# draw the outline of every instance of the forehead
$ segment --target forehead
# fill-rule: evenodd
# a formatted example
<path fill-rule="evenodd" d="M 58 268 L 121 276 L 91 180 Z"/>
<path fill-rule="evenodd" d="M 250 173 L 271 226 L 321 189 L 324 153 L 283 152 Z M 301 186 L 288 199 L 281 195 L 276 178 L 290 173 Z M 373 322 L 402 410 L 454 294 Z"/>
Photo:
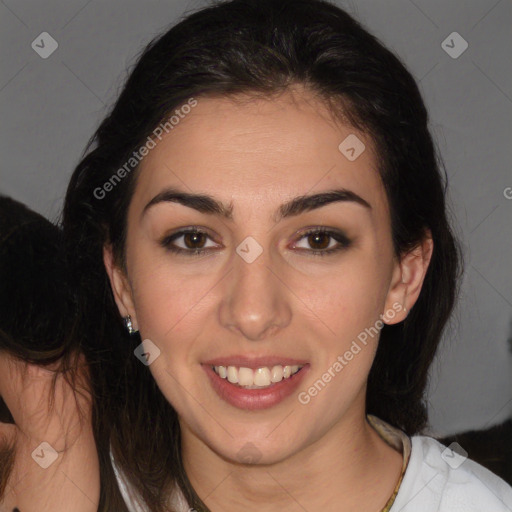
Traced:
<path fill-rule="evenodd" d="M 228 97 L 198 97 L 196 106 L 180 118 L 179 123 L 163 137 L 141 162 L 132 206 L 138 211 L 166 186 L 176 186 L 186 191 L 207 193 L 234 205 L 233 216 L 237 218 L 237 211 L 257 207 L 261 210 L 295 196 L 336 188 L 346 188 L 365 198 L 378 211 L 386 206 L 385 195 L 377 169 L 377 160 L 372 142 L 367 135 L 334 119 L 324 103 L 306 92 L 288 91 L 274 98 Z"/>

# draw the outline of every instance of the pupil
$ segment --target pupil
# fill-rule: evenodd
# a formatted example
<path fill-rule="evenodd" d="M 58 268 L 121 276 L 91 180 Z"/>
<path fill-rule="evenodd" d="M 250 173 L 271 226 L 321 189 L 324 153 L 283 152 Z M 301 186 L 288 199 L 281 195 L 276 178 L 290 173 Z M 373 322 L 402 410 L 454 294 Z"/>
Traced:
<path fill-rule="evenodd" d="M 310 240 L 313 240 L 313 243 L 310 242 L 311 245 L 314 246 L 318 243 L 318 239 L 322 239 L 323 238 L 325 242 L 328 238 L 330 237 L 323 233 L 316 233 L 318 234 L 313 234 L 309 236 Z M 321 244 L 320 243 L 321 247 L 316 247 L 314 248 L 322 249 L 328 247 L 329 243 L 327 241 L 327 244 Z"/>
<path fill-rule="evenodd" d="M 188 248 L 199 248 L 194 245 L 198 243 L 197 237 L 198 238 L 200 239 L 204 235 L 200 233 L 187 233 L 184 238 L 185 239 L 185 243 Z M 191 244 L 187 243 L 191 238 L 192 240 Z M 202 248 L 202 243 L 201 246 Z"/>

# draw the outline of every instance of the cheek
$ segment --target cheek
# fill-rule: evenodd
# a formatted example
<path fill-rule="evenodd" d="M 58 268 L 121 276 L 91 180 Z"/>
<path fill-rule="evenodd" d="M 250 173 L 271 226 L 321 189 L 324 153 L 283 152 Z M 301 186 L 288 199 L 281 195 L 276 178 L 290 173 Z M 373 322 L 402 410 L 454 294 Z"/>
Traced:
<path fill-rule="evenodd" d="M 202 304 L 207 300 L 206 293 L 210 287 L 207 280 L 189 276 L 184 276 L 177 274 L 170 268 L 160 268 L 151 273 L 148 277 L 135 283 L 134 290 L 134 302 L 140 331 L 145 336 L 166 343 L 174 338 L 182 339 L 183 333 L 187 333 L 187 337 L 193 337 L 195 332 L 199 330 L 201 324 L 195 321 L 203 308 Z"/>
<path fill-rule="evenodd" d="M 319 348 L 315 355 L 316 363 L 309 379 L 299 391 L 298 402 L 307 410 L 323 417 L 326 424 L 334 424 L 362 392 L 373 362 L 382 325 L 379 316 L 383 311 L 387 285 L 387 276 L 383 275 L 382 267 L 371 253 L 362 252 L 347 259 L 327 276 L 320 279 L 307 279 L 295 284 L 301 291 L 299 295 L 305 297 L 305 302 L 311 312 L 308 316 L 310 322 L 317 324 L 318 328 L 310 331 L 315 334 L 314 345 Z"/>
<path fill-rule="evenodd" d="M 335 262 L 311 262 L 299 272 L 283 268 L 283 277 L 291 291 L 291 295 L 284 294 L 290 302 L 290 309 L 296 313 L 291 323 L 298 326 L 307 323 L 315 323 L 325 331 L 325 337 L 321 335 L 327 342 L 336 345 L 341 340 L 348 341 L 374 322 L 383 311 L 387 285 L 387 277 L 383 271 L 383 254 L 377 250 L 376 244 L 368 243 L 351 251 Z M 207 324 L 215 324 L 215 312 L 222 300 L 222 284 L 219 280 L 220 272 L 214 272 L 208 265 L 196 264 L 174 264 L 165 256 L 155 256 L 135 247 L 130 270 L 138 326 L 142 336 L 165 346 L 175 343 L 177 351 L 184 345 L 190 347 L 191 341 L 198 337 Z"/>
<path fill-rule="evenodd" d="M 133 297 L 139 330 L 143 339 L 148 338 L 158 346 L 164 356 L 165 365 L 171 372 L 181 372 L 190 365 L 197 364 L 199 347 L 195 349 L 208 322 L 212 320 L 214 295 L 213 290 L 219 277 L 210 272 L 197 273 L 197 265 L 173 265 L 166 256 L 156 257 L 154 253 L 150 255 L 141 252 L 133 254 L 131 267 Z"/>
<path fill-rule="evenodd" d="M 182 413 L 195 407 L 190 395 L 197 396 L 197 377 L 200 370 L 198 363 L 201 356 L 200 342 L 204 337 L 205 326 L 212 314 L 209 304 L 212 300 L 208 292 L 214 286 L 214 281 L 210 282 L 208 276 L 196 276 L 179 274 L 171 265 L 145 265 L 144 277 L 140 274 L 134 281 L 134 301 L 138 324 L 142 339 L 150 339 L 160 349 L 160 355 L 150 366 L 150 370 L 159 388 L 174 408 Z"/>
<path fill-rule="evenodd" d="M 339 410 L 346 406 L 349 401 L 348 397 L 353 397 L 358 393 L 365 381 L 372 365 L 382 325 L 379 317 L 384 311 L 386 294 L 388 283 L 388 276 L 383 267 L 382 258 L 377 251 L 367 248 L 348 255 L 326 275 L 320 278 L 296 280 L 295 286 L 311 313 L 307 315 L 319 327 L 313 331 L 315 336 L 314 345 L 318 347 L 316 368 L 304 389 L 306 402 L 314 397 L 315 407 L 322 408 L 327 415 L 333 415 L 333 420 Z"/>
<path fill-rule="evenodd" d="M 356 336 L 361 330 L 374 324 L 383 310 L 387 292 L 388 278 L 379 259 L 369 251 L 357 251 L 336 265 L 332 266 L 330 272 L 323 275 L 309 278 L 297 278 L 293 286 L 310 310 L 312 314 L 317 316 L 334 335 L 326 339 L 344 340 L 344 342 Z"/>

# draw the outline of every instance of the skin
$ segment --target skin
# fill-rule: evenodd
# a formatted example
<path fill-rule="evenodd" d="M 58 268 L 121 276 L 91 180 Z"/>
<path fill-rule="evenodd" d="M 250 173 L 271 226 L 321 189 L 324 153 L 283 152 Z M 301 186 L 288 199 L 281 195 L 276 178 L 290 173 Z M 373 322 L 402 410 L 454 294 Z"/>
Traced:
<path fill-rule="evenodd" d="M 392 247 L 389 205 L 375 165 L 378 160 L 369 138 L 348 125 L 333 120 L 323 104 L 307 91 L 296 87 L 273 99 L 200 98 L 196 107 L 144 158 L 128 214 L 125 273 L 114 263 L 109 245 L 104 248 L 104 259 L 120 314 L 130 316 L 142 339 L 151 339 L 162 352 L 149 368 L 163 393 L 178 412 L 182 433 L 182 455 L 191 484 L 212 511 L 246 511 L 316 510 L 333 511 L 380 510 L 390 497 L 401 471 L 402 455 L 385 443 L 365 419 L 365 387 L 378 341 L 376 335 L 308 405 L 298 403 L 297 392 L 269 410 L 241 411 L 218 398 L 200 364 L 214 357 L 241 354 L 249 356 L 276 355 L 308 360 L 311 369 L 299 391 L 306 391 L 349 348 L 353 340 L 396 303 L 410 309 L 418 298 L 433 248 L 429 237 L 398 261 Z M 273 216 L 279 206 L 295 197 L 337 188 L 349 189 L 371 204 L 371 209 L 354 202 L 337 202 L 275 222 Z M 209 194 L 234 208 L 232 220 L 200 212 L 174 202 L 158 203 L 142 214 L 145 204 L 169 185 L 188 192 Z M 159 245 L 159 239 L 195 224 L 211 237 L 197 240 L 195 247 L 207 247 L 211 251 L 199 256 L 176 255 Z M 325 257 L 311 253 L 338 245 L 333 238 L 312 240 L 302 234 L 305 228 L 321 226 L 343 231 L 351 241 L 350 246 Z M 365 142 L 366 150 L 352 163 L 337 148 L 350 133 Z M 264 249 L 261 255 L 249 265 L 234 250 L 249 235 Z M 252 442 L 260 458 L 255 464 L 240 464 L 239 451 Z M 386 323 L 402 322 L 407 313 L 402 310 Z M 184 250 L 187 237 L 182 236 L 173 242 Z"/>
<path fill-rule="evenodd" d="M 14 424 L 0 423 L 0 446 L 15 445 L 15 461 L 3 494 L 0 498 L 0 510 L 10 512 L 17 509 L 21 512 L 68 510 L 79 512 L 96 512 L 100 493 L 99 462 L 93 435 L 90 389 L 85 358 L 80 355 L 76 386 L 76 399 L 72 388 L 60 372 L 57 378 L 54 395 L 51 391 L 51 384 L 57 365 L 44 368 L 40 366 L 29 364 L 6 353 L 0 352 L 0 393 L 14 419 Z M 48 461 L 50 454 L 45 447 L 36 450 L 45 441 L 58 453 L 58 457 L 47 467 L 42 467 L 36 463 L 33 453 Z M 55 406 L 48 405 L 53 396 Z"/>

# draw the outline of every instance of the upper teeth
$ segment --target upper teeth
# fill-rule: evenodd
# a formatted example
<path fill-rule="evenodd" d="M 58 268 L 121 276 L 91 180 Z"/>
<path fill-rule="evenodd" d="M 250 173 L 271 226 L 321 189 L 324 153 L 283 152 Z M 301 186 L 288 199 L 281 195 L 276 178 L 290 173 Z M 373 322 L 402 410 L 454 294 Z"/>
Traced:
<path fill-rule="evenodd" d="M 298 365 L 288 365 L 284 366 L 280 365 L 276 365 L 271 368 L 267 367 L 261 367 L 255 370 L 246 367 L 224 366 L 214 366 L 213 369 L 221 378 L 226 378 L 230 382 L 244 387 L 253 388 L 266 387 L 285 379 L 298 372 L 303 367 Z"/>

